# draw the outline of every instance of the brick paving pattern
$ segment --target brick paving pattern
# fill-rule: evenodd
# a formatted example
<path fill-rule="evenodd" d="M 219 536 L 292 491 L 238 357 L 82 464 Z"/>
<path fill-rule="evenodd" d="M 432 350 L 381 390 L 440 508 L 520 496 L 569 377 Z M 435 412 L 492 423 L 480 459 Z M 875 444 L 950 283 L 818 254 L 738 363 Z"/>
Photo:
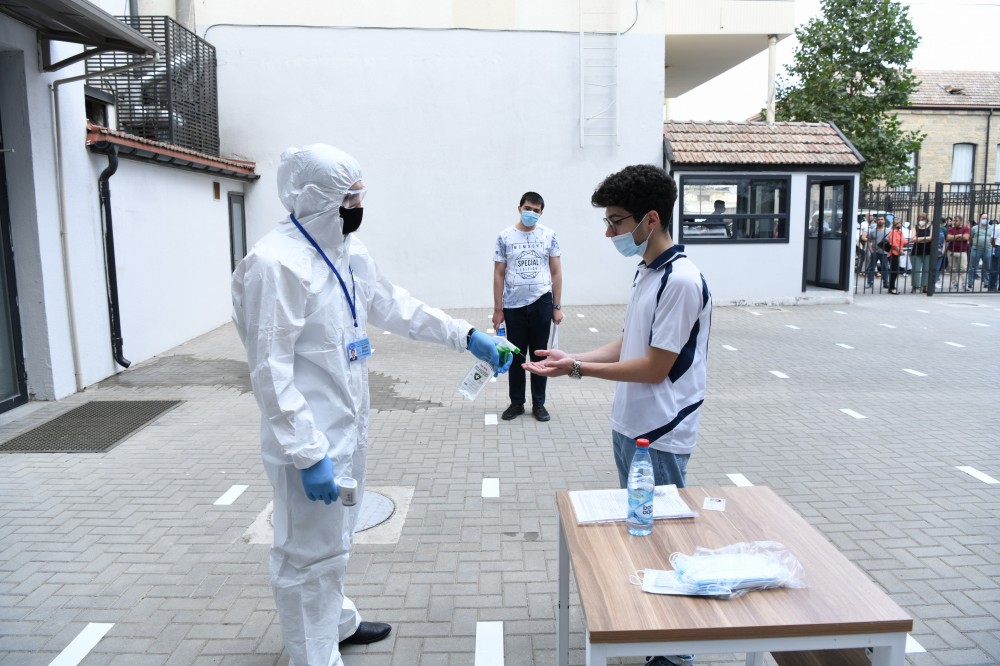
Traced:
<path fill-rule="evenodd" d="M 915 618 L 913 637 L 928 651 L 907 655 L 912 666 L 1000 664 L 1000 485 L 989 485 L 955 469 L 967 464 L 997 479 L 1000 298 L 992 295 L 944 298 L 872 296 L 844 306 L 718 308 L 713 315 L 709 388 L 697 451 L 688 470 L 690 485 L 731 485 L 727 474 L 742 473 L 754 484 L 771 486 Z M 267 547 L 240 539 L 271 498 L 258 453 L 258 417 L 236 333 L 225 326 L 57 403 L 32 403 L 0 419 L 1 442 L 90 400 L 183 400 L 179 405 L 106 454 L 0 454 L 0 666 L 47 664 L 90 623 L 115 623 L 82 664 L 263 666 L 286 663 L 267 575 Z M 553 421 L 542 424 L 527 416 L 487 426 L 484 418 L 506 408 L 506 379 L 490 385 L 475 403 L 455 392 L 473 357 L 373 331 L 370 486 L 413 487 L 413 497 L 398 544 L 356 544 L 347 579 L 347 589 L 369 619 L 393 622 L 394 631 L 386 642 L 345 648 L 345 663 L 354 666 L 473 664 L 477 621 L 503 621 L 506 664 L 554 664 L 557 548 L 554 490 L 615 486 L 608 422 L 614 384 L 586 378 L 550 380 L 547 404 Z M 567 351 L 589 349 L 616 337 L 623 318 L 622 306 L 567 307 L 559 341 Z M 583 663 L 582 619 L 575 604 L 571 610 L 571 664 Z M 250 486 L 230 507 L 212 504 L 235 483 Z M 486 329 L 487 310 L 457 310 L 450 312 Z M 482 498 L 482 478 L 500 478 L 500 498 Z M 698 664 L 738 664 L 741 655 L 706 655 Z M 855 419 L 839 410 L 848 408 L 869 418 Z"/>

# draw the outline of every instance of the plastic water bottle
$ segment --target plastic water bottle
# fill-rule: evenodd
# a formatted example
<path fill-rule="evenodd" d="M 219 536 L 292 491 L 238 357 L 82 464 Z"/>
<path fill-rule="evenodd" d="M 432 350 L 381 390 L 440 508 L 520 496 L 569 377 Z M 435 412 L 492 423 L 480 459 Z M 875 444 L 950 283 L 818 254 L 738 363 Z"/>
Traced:
<path fill-rule="evenodd" d="M 496 332 L 496 336 L 499 337 L 506 338 L 506 326 L 504 322 L 501 322 L 499 326 L 497 327 Z"/>
<path fill-rule="evenodd" d="M 648 449 L 650 442 L 645 439 L 638 439 L 636 443 L 637 447 L 630 468 L 628 478 L 628 501 L 627 526 L 629 534 L 636 536 L 646 536 L 651 533 L 653 524 L 653 506 L 655 485 L 651 459 Z"/>

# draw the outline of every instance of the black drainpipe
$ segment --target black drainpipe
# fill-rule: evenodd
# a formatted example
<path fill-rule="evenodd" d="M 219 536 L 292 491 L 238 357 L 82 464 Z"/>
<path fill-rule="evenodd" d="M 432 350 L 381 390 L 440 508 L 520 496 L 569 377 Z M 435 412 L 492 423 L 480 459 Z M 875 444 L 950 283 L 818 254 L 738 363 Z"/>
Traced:
<path fill-rule="evenodd" d="M 99 178 L 100 200 L 104 221 L 105 260 L 108 296 L 109 315 L 113 356 L 118 365 L 127 368 L 132 364 L 123 355 L 123 340 L 121 330 L 114 241 L 109 180 L 116 173 L 118 166 L 117 147 L 108 141 L 99 141 L 94 144 L 95 151 L 108 155 L 108 165 L 102 172 Z"/>

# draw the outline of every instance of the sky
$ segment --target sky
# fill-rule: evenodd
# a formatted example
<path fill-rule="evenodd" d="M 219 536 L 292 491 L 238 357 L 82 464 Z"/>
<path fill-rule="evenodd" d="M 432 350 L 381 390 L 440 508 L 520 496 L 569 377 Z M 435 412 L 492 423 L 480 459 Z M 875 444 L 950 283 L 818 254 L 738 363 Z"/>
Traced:
<path fill-rule="evenodd" d="M 911 65 L 913 69 L 1000 71 L 1000 0 L 903 0 L 910 8 L 910 18 L 921 41 L 915 52 Z M 669 117 L 675 120 L 745 120 L 766 106 L 768 61 L 766 51 L 670 102 Z M 777 44 L 777 74 L 784 74 L 785 65 L 793 62 L 793 52 L 798 40 L 792 35 Z M 796 25 L 803 25 L 810 19 L 820 15 L 820 0 L 796 0 Z"/>

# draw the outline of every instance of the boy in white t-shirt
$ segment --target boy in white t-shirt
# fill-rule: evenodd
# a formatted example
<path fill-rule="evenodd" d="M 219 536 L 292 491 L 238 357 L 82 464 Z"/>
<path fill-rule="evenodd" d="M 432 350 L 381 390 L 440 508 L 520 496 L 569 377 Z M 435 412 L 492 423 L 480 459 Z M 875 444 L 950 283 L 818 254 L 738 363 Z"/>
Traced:
<path fill-rule="evenodd" d="M 529 355 L 532 360 L 540 360 L 537 351 L 548 346 L 551 323 L 559 324 L 563 317 L 561 310 L 561 251 L 554 231 L 538 222 L 544 209 L 544 201 L 537 192 L 526 192 L 520 199 L 517 222 L 499 232 L 494 251 L 494 307 L 492 322 L 495 328 L 506 321 L 506 338 L 526 355 L 516 356 L 509 374 L 509 389 L 510 405 L 502 414 L 502 420 L 511 420 L 525 412 L 526 380 L 521 361 Z M 530 385 L 533 415 L 539 421 L 549 421 L 551 417 L 544 405 L 546 396 L 546 377 L 532 375 Z"/>
<path fill-rule="evenodd" d="M 611 419 L 614 454 L 621 486 L 625 488 L 637 438 L 649 439 L 656 485 L 673 484 L 684 487 L 687 462 L 695 446 L 700 408 L 705 396 L 707 351 L 712 305 L 709 289 L 698 268 L 684 255 L 684 246 L 674 244 L 669 231 L 677 194 L 676 184 L 664 170 L 651 165 L 634 165 L 606 178 L 593 194 L 592 205 L 605 208 L 605 234 L 623 256 L 642 256 L 633 283 L 622 337 L 596 350 L 571 355 L 556 349 L 537 352 L 545 360 L 524 365 L 530 372 L 544 376 L 596 377 L 618 382 Z"/>

